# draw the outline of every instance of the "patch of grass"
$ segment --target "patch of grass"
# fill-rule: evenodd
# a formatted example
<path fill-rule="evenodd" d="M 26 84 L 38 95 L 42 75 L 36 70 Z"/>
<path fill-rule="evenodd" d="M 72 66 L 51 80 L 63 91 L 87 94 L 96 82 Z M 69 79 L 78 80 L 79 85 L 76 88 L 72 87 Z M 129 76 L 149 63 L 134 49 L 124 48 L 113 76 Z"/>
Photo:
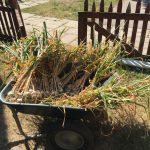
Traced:
<path fill-rule="evenodd" d="M 29 8 L 23 9 L 23 12 L 30 13 L 34 14 L 48 17 L 65 18 L 70 19 L 77 20 L 78 13 L 79 11 L 83 11 L 83 8 L 84 0 L 49 0 L 49 2 L 35 6 Z M 115 3 L 119 1 L 117 0 L 105 0 L 105 9 L 108 9 L 108 7 L 111 1 L 114 3 L 112 4 L 117 4 Z M 91 8 L 93 0 L 89 0 L 89 11 Z M 98 9 L 100 0 L 96 0 L 96 1 L 97 11 Z"/>

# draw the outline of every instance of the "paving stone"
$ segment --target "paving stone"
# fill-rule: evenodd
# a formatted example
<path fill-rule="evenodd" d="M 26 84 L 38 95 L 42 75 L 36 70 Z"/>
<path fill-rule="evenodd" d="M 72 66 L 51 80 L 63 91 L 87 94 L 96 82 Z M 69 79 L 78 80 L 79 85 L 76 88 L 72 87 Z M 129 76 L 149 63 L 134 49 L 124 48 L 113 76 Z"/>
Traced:
<path fill-rule="evenodd" d="M 69 33 L 67 32 L 69 28 L 67 28 L 63 26 L 50 30 L 54 33 L 56 33 L 56 30 L 58 34 L 62 34 L 61 37 L 63 37 Z"/>
<path fill-rule="evenodd" d="M 33 31 L 34 26 L 29 25 L 25 25 L 25 28 L 28 34 Z"/>
<path fill-rule="evenodd" d="M 149 47 L 144 48 L 144 49 L 142 53 L 143 55 L 147 55 L 147 48 Z"/>
<path fill-rule="evenodd" d="M 29 19 L 31 17 L 35 16 L 35 14 L 26 13 L 22 13 L 22 16 L 24 20 Z"/>
<path fill-rule="evenodd" d="M 70 43 L 76 40 L 77 40 L 77 35 L 69 34 L 66 35 L 62 37 L 62 42 L 66 43 Z"/>
<path fill-rule="evenodd" d="M 67 23 L 68 22 L 61 20 L 62 21 L 57 20 L 59 21 L 55 20 L 57 21 L 53 20 L 49 19 L 50 20 L 45 20 L 46 24 L 49 29 L 56 29 L 63 26 L 63 25 Z M 42 26 L 43 24 L 44 23 L 39 23 L 38 26 Z"/>
<path fill-rule="evenodd" d="M 78 22 L 77 21 L 67 20 L 66 19 L 67 23 L 66 22 L 65 26 L 73 28 L 78 28 Z"/>
<path fill-rule="evenodd" d="M 69 34 L 74 34 L 78 35 L 78 29 L 76 28 L 72 28 L 68 29 L 66 33 Z"/>
<path fill-rule="evenodd" d="M 136 40 L 137 43 L 140 42 L 142 36 L 138 36 L 137 35 Z M 145 44 L 149 42 L 149 38 L 145 38 Z"/>
<path fill-rule="evenodd" d="M 70 43 L 71 45 L 76 46 L 78 45 L 78 40 L 76 39 Z"/>
<path fill-rule="evenodd" d="M 39 26 L 40 23 L 41 25 L 40 21 L 36 20 L 24 20 L 25 25 L 38 26 Z M 43 23 L 43 20 L 42 21 Z"/>

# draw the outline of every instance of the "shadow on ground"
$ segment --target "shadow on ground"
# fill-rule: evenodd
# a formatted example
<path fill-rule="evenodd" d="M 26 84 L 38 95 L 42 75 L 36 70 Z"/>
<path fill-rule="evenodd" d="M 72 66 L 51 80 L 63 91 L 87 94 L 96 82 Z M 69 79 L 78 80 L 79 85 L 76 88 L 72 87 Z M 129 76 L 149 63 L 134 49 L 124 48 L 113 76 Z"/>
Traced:
<path fill-rule="evenodd" d="M 4 109 L 2 104 L 0 104 L 0 149 L 3 150 L 8 150 L 7 146 L 6 148 L 7 141 L 8 143 L 7 138 L 7 131 L 6 133 L 7 129 L 7 126 L 5 120 L 4 114 L 4 110 L 2 109 Z"/>
<path fill-rule="evenodd" d="M 96 132 L 99 133 L 99 136 L 96 136 L 93 148 L 91 149 L 94 150 L 150 150 L 150 131 L 146 125 L 136 122 L 135 122 L 132 124 L 121 125 L 120 123 L 115 125 L 116 126 L 111 129 L 113 130 L 110 130 L 111 125 L 110 124 L 104 125 L 101 126 L 101 130 Z M 40 124 L 39 123 L 40 128 L 40 130 L 43 125 L 42 133 L 46 135 L 46 137 L 50 137 L 52 136 L 50 130 L 49 131 L 50 124 L 45 124 L 45 122 L 44 122 Z M 52 143 L 51 143 L 49 138 L 46 138 L 41 141 L 43 141 L 44 149 L 47 150 L 51 149 L 52 150 Z M 108 130 L 109 128 L 109 132 Z M 55 148 L 54 150 L 56 150 Z M 86 150 L 85 148 L 84 150 Z"/>
<path fill-rule="evenodd" d="M 148 130 L 146 126 L 139 124 L 134 124 L 132 125 L 127 125 L 123 127 L 119 127 L 115 129 L 114 129 L 113 133 L 107 136 L 105 135 L 101 135 L 97 141 L 96 144 L 97 145 L 95 149 L 96 150 L 149 150 L 150 148 L 150 134 L 149 136 L 150 131 Z"/>
<path fill-rule="evenodd" d="M 92 149 L 93 150 L 144 150 L 149 150 L 150 148 L 150 131 L 146 125 L 133 121 L 135 122 L 132 124 L 128 124 L 128 123 L 124 125 L 118 123 L 112 128 L 110 124 L 105 124 L 101 125 L 100 131 L 96 131 L 97 135 L 94 141 L 94 145 Z M 7 132 L 7 127 L 4 120 L 2 105 L 0 105 L 0 136 L 1 134 L 0 141 L 0 150 L 12 150 L 10 149 L 17 150 L 58 150 L 51 145 L 53 145 L 51 140 L 52 134 L 52 132 L 50 128 L 51 124 L 48 124 L 52 121 L 48 122 L 44 120 L 40 122 L 34 120 L 32 120 L 36 122 L 37 129 L 38 127 L 40 132 L 44 135 L 42 138 L 30 139 L 30 138 L 25 140 L 24 138 L 20 138 L 19 140 L 15 140 L 12 142 L 8 142 L 7 139 L 7 135 L 6 130 Z M 24 148 L 19 147 L 20 145 L 24 145 Z"/>
<path fill-rule="evenodd" d="M 13 116 L 11 112 L 7 107 L 1 104 L 0 105 L 0 150 L 38 150 L 39 147 L 41 147 L 41 142 L 40 144 L 41 139 L 39 138 L 26 138 L 20 135 L 20 134 L 17 127 L 15 122 L 13 118 Z M 24 117 L 26 116 L 22 115 L 20 120 L 22 124 L 23 123 L 23 121 L 25 125 L 26 124 L 25 128 L 30 131 L 30 127 L 28 122 L 30 122 Z M 28 134 L 30 135 L 29 132 Z M 32 135 L 32 132 L 31 133 Z"/>

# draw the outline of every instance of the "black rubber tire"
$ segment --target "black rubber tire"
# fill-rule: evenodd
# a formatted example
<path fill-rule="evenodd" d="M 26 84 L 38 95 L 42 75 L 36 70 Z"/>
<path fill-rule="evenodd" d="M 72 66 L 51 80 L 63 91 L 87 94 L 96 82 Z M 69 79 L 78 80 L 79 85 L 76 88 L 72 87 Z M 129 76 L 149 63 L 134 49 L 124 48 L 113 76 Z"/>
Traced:
<path fill-rule="evenodd" d="M 57 122 L 59 121 L 55 122 L 52 126 L 53 126 L 53 128 L 50 134 L 52 135 L 49 138 L 49 139 L 51 142 L 55 150 L 65 150 L 67 149 L 63 149 L 56 144 L 55 139 L 55 135 L 61 131 L 66 130 L 70 130 L 75 132 L 79 134 L 83 137 L 84 141 L 84 144 L 82 148 L 78 149 L 75 150 L 91 150 L 93 149 L 94 137 L 92 133 L 88 127 L 83 123 L 79 121 L 66 121 L 64 125 L 64 127 L 62 127 L 62 121 Z"/>

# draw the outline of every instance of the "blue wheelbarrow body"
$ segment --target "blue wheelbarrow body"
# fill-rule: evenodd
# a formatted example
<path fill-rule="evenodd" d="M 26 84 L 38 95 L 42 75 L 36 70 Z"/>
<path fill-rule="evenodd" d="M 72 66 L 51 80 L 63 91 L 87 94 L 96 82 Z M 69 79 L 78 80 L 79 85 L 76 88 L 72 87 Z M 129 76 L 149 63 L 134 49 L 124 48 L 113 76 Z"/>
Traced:
<path fill-rule="evenodd" d="M 8 102 L 5 98 L 8 92 L 11 91 L 12 88 L 15 83 L 14 81 L 10 81 L 3 89 L 0 94 L 0 101 L 1 103 L 6 105 L 10 108 L 16 110 L 14 111 L 20 112 L 26 114 L 36 115 L 45 116 L 50 116 L 50 117 L 63 119 L 64 117 L 69 119 L 78 120 L 87 116 L 92 115 L 93 115 L 92 110 L 82 108 L 74 107 L 67 107 L 57 106 L 42 104 L 34 104 L 22 103 Z"/>

